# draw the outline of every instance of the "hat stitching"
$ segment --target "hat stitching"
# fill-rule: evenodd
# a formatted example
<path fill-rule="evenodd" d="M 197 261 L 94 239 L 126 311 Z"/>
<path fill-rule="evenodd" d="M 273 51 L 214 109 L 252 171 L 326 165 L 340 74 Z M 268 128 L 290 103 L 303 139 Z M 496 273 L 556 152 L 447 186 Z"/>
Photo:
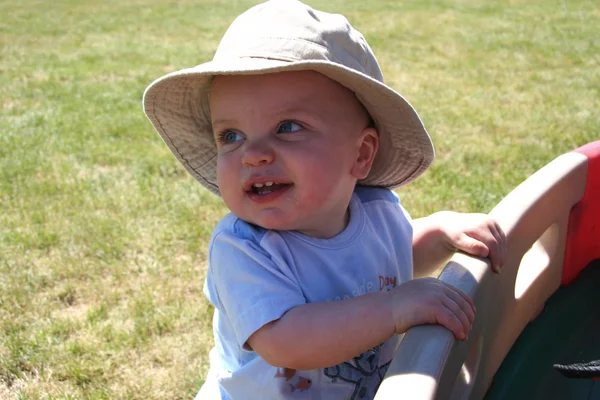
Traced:
<path fill-rule="evenodd" d="M 418 166 L 411 174 L 407 176 L 403 179 L 399 181 L 396 181 L 388 186 L 393 187 L 397 185 L 401 185 L 404 182 L 412 180 L 415 175 L 419 176 L 419 171 L 421 171 L 423 164 L 425 160 L 424 156 L 423 158 L 422 156 Z"/>
<path fill-rule="evenodd" d="M 271 37 L 269 38 L 283 39 L 295 41 L 301 41 L 309 43 L 314 44 L 326 50 L 331 57 L 332 60 L 338 64 L 362 73 L 368 76 L 370 75 L 351 67 L 347 66 L 340 60 L 336 57 L 331 48 L 327 46 L 320 43 L 305 39 L 301 38 L 287 38 Z M 357 59 L 351 52 L 347 54 L 359 65 L 364 66 L 367 64 L 361 60 Z M 300 59 L 301 61 L 305 61 L 304 59 Z M 365 56 L 365 62 L 366 60 L 366 54 Z M 314 61 L 319 61 L 318 59 Z M 326 60 L 329 61 L 331 60 Z"/>
<path fill-rule="evenodd" d="M 325 45 L 322 44 L 308 39 L 302 38 L 285 37 L 271 36 L 265 36 L 264 39 L 279 39 L 283 40 L 300 41 L 312 44 L 314 44 L 324 49 L 329 50 L 331 49 Z"/>
<path fill-rule="evenodd" d="M 212 162 L 218 157 L 218 153 L 217 153 L 208 160 L 202 164 L 195 168 L 190 166 L 193 170 L 199 173 L 197 170 L 202 168 L 208 164 Z"/>
<path fill-rule="evenodd" d="M 156 110 L 156 106 L 157 102 L 155 96 L 150 100 L 152 100 L 152 107 L 153 115 L 162 132 L 164 137 L 168 138 L 170 144 L 169 148 L 170 147 L 176 150 L 181 162 L 185 162 L 189 167 L 191 169 L 198 173 L 191 165 L 187 159 L 183 156 L 171 137 L 167 132 L 162 123 Z M 167 95 L 169 91 L 169 86 L 165 86 L 164 91 L 165 95 Z"/>
<path fill-rule="evenodd" d="M 297 58 L 283 57 L 274 53 L 263 53 L 258 55 L 246 54 L 245 55 L 236 57 L 237 58 L 250 58 L 269 59 L 283 61 L 333 61 L 338 64 L 345 65 L 332 52 L 331 48 L 317 42 L 301 38 L 288 38 L 284 37 L 268 36 L 263 39 L 276 39 L 292 41 L 299 41 L 315 45 L 327 51 L 331 58 L 331 59 L 320 60 L 318 59 L 311 59 Z M 351 54 L 349 54 L 351 58 L 355 60 L 358 65 L 365 65 L 361 60 L 359 60 Z M 266 57 L 267 54 L 277 56 Z M 359 71 L 350 67 L 346 67 L 354 70 Z"/>
<path fill-rule="evenodd" d="M 214 193 L 218 195 L 220 195 L 219 191 L 218 186 L 204 178 L 202 175 L 198 174 L 197 179 L 200 178 L 200 180 L 204 182 L 205 186 Z"/>

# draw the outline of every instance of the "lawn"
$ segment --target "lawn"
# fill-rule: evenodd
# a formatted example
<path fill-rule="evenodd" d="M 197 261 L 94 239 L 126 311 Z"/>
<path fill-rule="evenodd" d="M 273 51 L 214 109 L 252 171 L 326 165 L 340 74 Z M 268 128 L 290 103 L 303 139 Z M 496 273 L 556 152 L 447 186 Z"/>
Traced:
<path fill-rule="evenodd" d="M 0 399 L 189 399 L 198 391 L 208 368 L 207 353 L 211 346 L 211 308 L 201 292 L 206 269 L 206 248 L 213 225 L 227 212 L 222 203 L 183 171 L 143 115 L 141 104 L 142 91 L 155 77 L 209 60 L 230 21 L 254 2 L 189 0 L 73 1 L 5 0 L 0 3 L 0 208 Z M 322 10 L 343 12 L 365 35 L 378 57 L 387 82 L 407 97 L 418 110 L 436 145 L 437 158 L 432 168 L 419 180 L 398 191 L 406 208 L 416 217 L 441 209 L 487 212 L 517 184 L 556 156 L 600 137 L 600 5 L 596 0 L 481 1 L 315 0 L 308 3 Z"/>

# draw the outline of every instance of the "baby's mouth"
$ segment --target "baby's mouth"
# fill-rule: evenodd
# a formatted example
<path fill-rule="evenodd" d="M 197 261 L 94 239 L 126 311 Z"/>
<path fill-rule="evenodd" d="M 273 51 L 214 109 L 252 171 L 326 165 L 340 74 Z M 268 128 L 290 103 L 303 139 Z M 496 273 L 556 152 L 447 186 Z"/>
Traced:
<path fill-rule="evenodd" d="M 256 183 L 251 186 L 249 192 L 254 194 L 263 195 L 269 194 L 279 190 L 287 188 L 291 186 L 291 184 L 283 183 L 266 182 L 264 183 Z"/>

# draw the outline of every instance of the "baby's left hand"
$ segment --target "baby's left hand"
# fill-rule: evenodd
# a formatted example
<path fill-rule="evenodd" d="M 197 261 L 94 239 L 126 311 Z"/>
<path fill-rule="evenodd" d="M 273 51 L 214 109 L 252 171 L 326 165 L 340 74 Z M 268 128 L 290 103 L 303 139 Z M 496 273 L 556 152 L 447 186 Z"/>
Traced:
<path fill-rule="evenodd" d="M 476 256 L 484 257 L 488 257 L 491 262 L 493 271 L 500 273 L 506 258 L 506 239 L 505 234 L 495 219 L 486 214 L 481 214 L 475 213 L 467 214 L 448 211 L 436 212 L 440 229 L 444 234 L 448 245 L 454 248 Z"/>

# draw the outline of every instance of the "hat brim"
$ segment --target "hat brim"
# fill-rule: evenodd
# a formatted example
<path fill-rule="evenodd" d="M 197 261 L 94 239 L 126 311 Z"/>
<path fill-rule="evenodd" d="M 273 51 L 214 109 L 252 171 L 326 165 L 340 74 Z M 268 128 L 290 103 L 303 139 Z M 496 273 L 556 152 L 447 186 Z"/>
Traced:
<path fill-rule="evenodd" d="M 143 104 L 146 115 L 175 156 L 192 176 L 215 194 L 220 195 L 216 180 L 216 164 L 217 152 L 212 131 L 208 101 L 208 94 L 213 77 L 219 75 L 247 75 L 306 70 L 316 71 L 338 82 L 354 92 L 374 120 L 380 139 L 380 144 L 370 174 L 358 184 L 384 187 L 392 189 L 408 183 L 422 174 L 433 162 L 434 152 L 431 140 L 414 108 L 398 93 L 386 85 L 360 72 L 329 61 L 286 61 L 263 58 L 238 58 L 223 60 L 215 60 L 190 68 L 168 74 L 151 83 L 144 93 Z"/>

